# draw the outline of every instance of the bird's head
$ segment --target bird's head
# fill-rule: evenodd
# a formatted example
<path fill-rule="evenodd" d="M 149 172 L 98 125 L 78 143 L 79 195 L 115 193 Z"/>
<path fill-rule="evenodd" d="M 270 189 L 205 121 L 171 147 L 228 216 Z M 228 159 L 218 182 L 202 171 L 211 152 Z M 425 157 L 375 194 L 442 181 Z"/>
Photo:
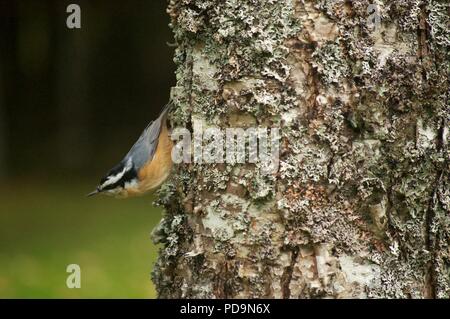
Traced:
<path fill-rule="evenodd" d="M 123 161 L 109 171 L 107 175 L 103 177 L 96 189 L 92 192 L 86 196 L 93 196 L 98 194 L 102 194 L 110 196 L 122 198 L 128 196 L 128 190 L 132 187 L 136 185 L 138 179 L 137 174 L 132 164 L 131 160 L 126 160 L 128 161 Z"/>

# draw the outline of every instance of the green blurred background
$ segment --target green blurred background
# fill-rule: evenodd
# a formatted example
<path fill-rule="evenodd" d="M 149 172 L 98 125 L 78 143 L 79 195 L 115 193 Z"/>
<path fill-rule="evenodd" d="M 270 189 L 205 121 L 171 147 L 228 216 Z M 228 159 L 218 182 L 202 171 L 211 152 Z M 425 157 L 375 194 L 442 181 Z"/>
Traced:
<path fill-rule="evenodd" d="M 122 158 L 150 120 L 154 118 L 168 99 L 170 87 L 174 82 L 173 52 L 168 43 L 173 42 L 166 12 L 166 0 L 132 0 L 128 1 L 94 0 L 87 1 L 75 0 L 0 0 L 0 298 L 73 298 L 147 298 L 156 296 L 149 276 L 157 255 L 157 248 L 151 243 L 150 233 L 161 217 L 161 209 L 152 206 L 152 196 L 126 200 L 99 197 L 88 200 L 84 195 L 93 189 L 104 174 Z M 82 16 L 82 28 L 71 30 L 66 27 L 66 8 L 69 3 L 80 4 Z M 66 284 L 66 266 L 77 263 L 81 268 L 81 289 L 67 289 Z"/>

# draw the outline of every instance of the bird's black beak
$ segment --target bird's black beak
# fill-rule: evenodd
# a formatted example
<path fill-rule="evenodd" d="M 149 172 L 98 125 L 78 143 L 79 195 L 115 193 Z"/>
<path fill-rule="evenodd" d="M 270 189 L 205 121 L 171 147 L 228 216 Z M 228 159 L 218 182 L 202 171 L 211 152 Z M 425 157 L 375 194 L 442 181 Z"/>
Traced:
<path fill-rule="evenodd" d="M 91 197 L 101 192 L 99 190 L 97 187 L 97 189 L 90 193 L 85 196 L 90 197 Z"/>

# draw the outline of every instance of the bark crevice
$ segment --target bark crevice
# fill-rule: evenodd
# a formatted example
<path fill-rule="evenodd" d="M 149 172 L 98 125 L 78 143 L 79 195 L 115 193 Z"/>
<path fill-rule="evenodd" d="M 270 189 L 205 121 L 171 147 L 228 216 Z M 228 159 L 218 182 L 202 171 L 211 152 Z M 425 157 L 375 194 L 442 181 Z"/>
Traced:
<path fill-rule="evenodd" d="M 427 265 L 426 276 L 426 290 L 425 294 L 426 298 L 436 298 L 436 278 L 434 269 L 435 265 L 436 258 L 435 249 L 435 236 L 432 227 L 434 220 L 435 213 L 434 212 L 436 201 L 437 190 L 439 186 L 440 177 L 438 176 L 435 183 L 435 187 L 433 191 L 430 199 L 428 208 L 426 212 L 425 223 L 426 221 L 426 229 L 425 244 L 426 248 L 430 255 L 430 259 Z M 439 175 L 442 176 L 442 174 Z"/>
<path fill-rule="evenodd" d="M 290 250 L 291 252 L 291 257 L 289 266 L 285 267 L 284 271 L 281 277 L 282 297 L 284 299 L 289 299 L 291 296 L 290 284 L 291 284 L 294 269 L 299 253 L 299 247 L 295 247 Z"/>

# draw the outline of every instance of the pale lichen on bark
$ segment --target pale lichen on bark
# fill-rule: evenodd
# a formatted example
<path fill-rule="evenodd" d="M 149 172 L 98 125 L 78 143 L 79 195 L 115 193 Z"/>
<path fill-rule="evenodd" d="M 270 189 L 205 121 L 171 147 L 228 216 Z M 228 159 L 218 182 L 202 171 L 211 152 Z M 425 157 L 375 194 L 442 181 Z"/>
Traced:
<path fill-rule="evenodd" d="M 193 118 L 201 121 L 204 126 L 235 127 L 266 126 L 280 127 L 282 134 L 281 164 L 277 174 L 266 176 L 259 174 L 258 165 L 198 164 L 182 164 L 177 166 L 171 179 L 160 189 L 160 202 L 168 211 L 154 233 L 155 240 L 163 244 L 152 276 L 160 298 L 222 298 L 257 297 L 280 298 L 355 297 L 448 298 L 450 294 L 450 227 L 448 127 L 450 113 L 448 103 L 449 36 L 448 25 L 448 3 L 444 1 L 375 1 L 379 6 L 382 24 L 374 30 L 368 25 L 370 1 L 210 0 L 171 0 L 168 9 L 177 45 L 175 56 L 177 83 L 171 93 L 176 106 L 171 115 L 172 125 L 192 128 Z"/>

